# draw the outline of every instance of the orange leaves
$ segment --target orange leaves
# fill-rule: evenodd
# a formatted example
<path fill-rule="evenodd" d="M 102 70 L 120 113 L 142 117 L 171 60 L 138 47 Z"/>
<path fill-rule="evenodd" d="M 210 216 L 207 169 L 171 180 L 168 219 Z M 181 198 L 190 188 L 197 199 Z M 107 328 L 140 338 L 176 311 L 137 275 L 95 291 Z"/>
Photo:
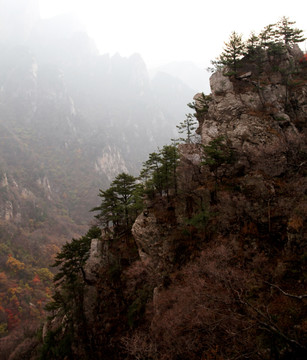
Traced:
<path fill-rule="evenodd" d="M 3 272 L 1 272 L 0 275 L 0 285 L 5 285 L 7 282 L 7 277 L 5 273 Z"/>
<path fill-rule="evenodd" d="M 298 61 L 302 64 L 306 64 L 307 62 L 307 54 L 302 55 L 304 56 Z"/>
<path fill-rule="evenodd" d="M 7 261 L 6 260 L 6 265 L 7 265 L 9 269 L 16 273 L 20 271 L 25 269 L 25 264 L 18 260 L 13 257 L 14 256 L 9 255 Z"/>
<path fill-rule="evenodd" d="M 8 330 L 10 330 L 14 328 L 19 324 L 20 320 L 18 314 L 9 309 L 5 309 L 5 311 L 7 315 L 7 324 Z"/>
<path fill-rule="evenodd" d="M 42 282 L 41 281 L 38 275 L 36 274 L 33 279 L 32 281 L 33 285 L 38 285 Z"/>

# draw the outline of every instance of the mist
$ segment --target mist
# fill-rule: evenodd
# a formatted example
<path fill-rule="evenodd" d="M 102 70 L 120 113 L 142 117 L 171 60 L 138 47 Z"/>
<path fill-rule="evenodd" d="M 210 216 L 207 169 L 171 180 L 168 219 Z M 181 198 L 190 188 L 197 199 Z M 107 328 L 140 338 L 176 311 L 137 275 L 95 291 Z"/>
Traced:
<path fill-rule="evenodd" d="M 0 348 L 7 360 L 28 329 L 36 328 L 43 320 L 46 313 L 44 307 L 50 301 L 54 268 L 50 267 L 61 247 L 85 233 L 90 225 L 99 223 L 91 211 L 101 204 L 101 196 L 119 174 L 131 174 L 134 178 L 136 191 L 140 181 L 139 175 L 149 156 L 169 145 L 177 150 L 179 124 L 189 117 L 193 119 L 193 132 L 198 127 L 192 104 L 197 93 L 210 94 L 208 66 L 221 52 L 229 34 L 234 30 L 247 36 L 253 30 L 258 31 L 285 15 L 297 23 L 298 28 L 305 30 L 305 17 L 300 1 L 259 1 L 251 7 L 242 1 L 220 1 L 218 5 L 198 0 L 183 1 L 165 0 L 66 1 L 62 0 L 0 0 L 0 272 Z M 206 191 L 204 198 L 211 197 L 202 183 L 190 193 L 186 204 L 180 204 L 180 211 L 200 202 L 202 216 L 210 216 L 203 210 L 203 199 L 197 195 L 199 190 Z M 127 255 L 127 265 L 138 253 L 129 229 L 129 241 L 118 239 L 119 249 L 132 241 L 134 252 Z M 198 145 L 189 140 L 190 152 L 186 159 L 189 167 L 202 157 L 191 152 Z M 191 183 L 196 186 L 195 178 L 202 177 L 201 165 L 191 173 Z M 161 203 L 169 201 L 168 187 L 166 192 L 160 188 Z M 175 207 L 167 205 L 166 211 L 173 217 Z M 199 132 L 192 139 L 199 139 Z M 178 160 L 175 152 L 174 163 Z M 300 44 L 304 51 L 305 43 Z M 218 213 L 213 209 L 212 216 Z"/>

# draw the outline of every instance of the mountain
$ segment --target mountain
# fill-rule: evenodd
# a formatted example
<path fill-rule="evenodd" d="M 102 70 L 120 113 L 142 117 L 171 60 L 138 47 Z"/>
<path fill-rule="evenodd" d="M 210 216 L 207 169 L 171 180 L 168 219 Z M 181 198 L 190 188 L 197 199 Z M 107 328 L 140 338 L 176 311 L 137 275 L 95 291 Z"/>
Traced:
<path fill-rule="evenodd" d="M 147 154 L 170 140 L 176 133 L 176 125 L 185 114 L 181 101 L 188 102 L 192 94 L 186 85 L 168 87 L 163 96 L 174 98 L 174 108 L 178 98 L 180 111 L 168 111 L 166 102 L 150 80 L 146 66 L 140 55 L 135 54 L 127 58 L 99 54 L 94 43 L 74 17 L 67 15 L 45 20 L 39 19 L 38 0 L 0 2 L 1 33 L 0 40 L 1 57 L 0 62 L 0 272 L 1 276 L 0 301 L 0 336 L 20 333 L 22 328 L 29 326 L 37 319 L 42 318 L 44 305 L 50 297 L 52 273 L 49 267 L 62 244 L 82 234 L 91 218 L 89 210 L 97 205 L 99 189 L 107 187 L 118 173 L 127 172 L 137 174 Z"/>
<path fill-rule="evenodd" d="M 172 76 L 179 79 L 186 84 L 192 89 L 196 92 L 203 92 L 207 94 L 210 93 L 209 80 L 209 75 L 204 66 L 202 68 L 192 62 L 186 61 L 180 61 L 182 62 L 176 61 L 178 62 L 173 62 L 151 69 L 150 70 L 150 74 L 153 78 L 157 73 L 161 72 Z"/>
<path fill-rule="evenodd" d="M 306 145 L 307 65 L 297 44 L 273 43 L 267 46 L 263 44 L 240 59 L 237 72 L 230 72 L 227 66 L 215 72 L 210 79 L 211 95 L 196 94 L 192 103 L 199 125 L 197 132 L 202 140 L 198 143 L 186 143 L 151 155 L 144 170 L 144 207 L 131 228 L 124 231 L 115 224 L 111 226 L 101 218 L 84 236 L 63 247 L 57 258 L 59 270 L 55 280 L 56 290 L 49 307 L 51 317 L 46 321 L 40 338 L 29 335 L 14 350 L 9 359 L 29 358 L 60 359 L 64 357 L 82 359 L 212 359 L 227 359 L 243 357 L 247 359 L 305 359 L 307 354 L 306 343 L 306 232 L 307 150 Z M 169 149 L 177 149 L 179 157 L 170 162 Z M 116 213 L 118 209 L 110 208 L 107 200 L 99 209 Z M 126 186 L 124 193 L 128 199 L 134 199 L 129 190 Z"/>

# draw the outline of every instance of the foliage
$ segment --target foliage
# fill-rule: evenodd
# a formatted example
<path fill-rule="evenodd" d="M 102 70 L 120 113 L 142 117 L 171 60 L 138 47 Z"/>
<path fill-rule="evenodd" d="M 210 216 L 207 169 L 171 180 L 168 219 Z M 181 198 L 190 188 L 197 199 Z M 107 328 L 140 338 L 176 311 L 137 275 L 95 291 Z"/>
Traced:
<path fill-rule="evenodd" d="M 14 272 L 18 272 L 25 269 L 25 264 L 20 261 L 19 260 L 14 258 L 13 256 L 9 255 L 7 260 L 6 264 L 10 270 L 12 270 Z"/>
<path fill-rule="evenodd" d="M 210 141 L 208 145 L 202 145 L 203 151 L 203 158 L 202 165 L 208 165 L 211 172 L 213 171 L 216 182 L 219 178 L 219 169 L 224 165 L 233 163 L 234 159 L 234 153 L 230 145 L 225 137 L 221 135 Z"/>
<path fill-rule="evenodd" d="M 223 359 L 240 358 L 243 353 L 246 359 L 303 359 L 307 352 L 305 345 L 306 334 L 302 328 L 306 329 L 304 314 L 306 314 L 303 299 L 282 293 L 283 288 L 267 286 L 263 280 L 267 276 L 272 276 L 272 262 L 260 253 L 254 253 L 248 264 L 242 266 L 237 248 L 234 249 L 228 239 L 220 240 L 216 239 L 205 247 L 202 253 L 173 274 L 171 284 L 165 289 L 160 289 L 154 301 L 154 309 L 147 326 L 138 327 L 137 331 L 131 331 L 125 339 L 125 347 L 132 358 L 160 359 L 162 353 L 165 360 L 186 359 Z"/>
<path fill-rule="evenodd" d="M 208 210 L 206 209 L 205 209 L 192 216 L 191 218 L 186 220 L 185 223 L 188 225 L 190 225 L 198 229 L 199 230 L 204 230 L 206 227 L 210 218 L 210 214 Z"/>
<path fill-rule="evenodd" d="M 212 101 L 212 96 L 210 95 L 206 95 L 202 92 L 197 98 L 197 100 L 187 104 L 190 108 L 196 111 L 196 114 L 203 114 L 208 112 L 210 102 Z"/>
<path fill-rule="evenodd" d="M 157 190 L 162 197 L 164 191 L 168 199 L 169 197 L 169 191 L 173 188 L 176 195 L 177 191 L 177 179 L 176 170 L 179 158 L 177 147 L 174 145 L 165 145 L 160 151 L 149 154 L 149 159 L 143 164 L 143 168 L 139 177 L 144 180 L 145 191 L 152 194 Z"/>
<path fill-rule="evenodd" d="M 297 22 L 293 21 L 290 21 L 289 18 L 288 18 L 284 16 L 278 21 L 276 25 L 277 29 L 277 33 L 278 37 L 282 40 L 285 45 L 292 45 L 301 42 L 302 42 L 307 39 L 305 37 L 304 39 L 303 30 L 296 28 L 291 27 Z"/>
<path fill-rule="evenodd" d="M 146 307 L 146 305 L 151 296 L 152 290 L 153 290 L 150 286 L 146 285 L 145 286 L 137 291 L 135 300 L 132 302 L 128 308 L 127 314 L 128 322 L 129 326 L 133 328 L 133 327 L 137 326 L 143 315 L 145 311 Z"/>
<path fill-rule="evenodd" d="M 55 360 L 60 360 L 64 358 L 71 359 L 73 358 L 73 354 L 71 346 L 72 342 L 71 334 L 61 334 L 63 330 L 60 326 L 57 330 L 48 332 L 44 340 L 44 344 L 40 350 L 40 360 L 50 359 Z"/>
<path fill-rule="evenodd" d="M 196 128 L 197 122 L 192 114 L 188 113 L 190 114 L 186 114 L 186 119 L 178 125 L 176 126 L 179 134 L 185 134 L 185 137 L 180 137 L 178 140 L 186 143 L 189 144 L 193 142 L 193 137 L 194 131 Z"/>
<path fill-rule="evenodd" d="M 7 323 L 1 322 L 0 325 L 0 338 L 6 335 L 7 335 L 8 330 L 7 325 Z"/>
<path fill-rule="evenodd" d="M 221 55 L 215 60 L 211 62 L 214 67 L 207 70 L 213 71 L 223 69 L 226 67 L 232 71 L 227 75 L 237 74 L 239 67 L 244 56 L 248 55 L 252 61 L 255 61 L 260 70 L 266 52 L 270 55 L 277 56 L 284 54 L 287 48 L 291 47 L 295 44 L 302 42 L 306 39 L 303 34 L 303 30 L 293 27 L 295 22 L 284 16 L 276 23 L 265 26 L 257 36 L 253 31 L 245 43 L 242 39 L 242 36 L 237 34 L 236 32 L 232 32 L 230 36 L 229 41 L 225 43 L 225 47 Z"/>
<path fill-rule="evenodd" d="M 99 196 L 103 199 L 101 205 L 91 210 L 94 211 L 101 211 L 95 218 L 99 219 L 104 226 L 109 227 L 110 222 L 115 228 L 123 226 L 127 231 L 134 221 L 142 207 L 142 187 L 137 183 L 136 178 L 131 175 L 124 173 L 120 173 L 115 179 L 107 190 L 99 190 Z"/>
<path fill-rule="evenodd" d="M 37 270 L 37 274 L 41 280 L 48 282 L 52 280 L 53 279 L 53 275 L 49 269 L 47 268 L 41 268 Z"/>
<path fill-rule="evenodd" d="M 222 66 L 226 66 L 236 75 L 239 65 L 239 61 L 242 59 L 245 52 L 245 45 L 242 39 L 242 35 L 240 35 L 233 31 L 230 36 L 228 42 L 225 42 L 224 50 L 220 56 L 215 60 L 211 63 L 217 68 Z"/>
<path fill-rule="evenodd" d="M 90 228 L 86 235 L 78 239 L 74 239 L 69 243 L 67 242 L 62 248 L 61 252 L 57 254 L 53 267 L 59 267 L 58 271 L 54 278 L 55 284 L 57 288 L 63 281 L 67 284 L 73 284 L 80 279 L 80 275 L 84 277 L 84 266 L 89 256 L 89 252 L 91 244 L 91 240 L 101 236 L 101 230 L 95 226 Z"/>

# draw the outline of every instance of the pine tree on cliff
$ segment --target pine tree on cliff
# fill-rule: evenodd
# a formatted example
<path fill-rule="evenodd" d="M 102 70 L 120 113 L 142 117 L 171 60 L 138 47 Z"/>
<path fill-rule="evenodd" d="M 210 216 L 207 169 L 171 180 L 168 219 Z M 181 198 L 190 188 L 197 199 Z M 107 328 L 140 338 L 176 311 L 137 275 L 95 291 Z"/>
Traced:
<path fill-rule="evenodd" d="M 224 43 L 225 45 L 224 50 L 220 56 L 214 61 L 211 63 L 217 68 L 223 66 L 227 66 L 232 70 L 234 74 L 236 74 L 239 66 L 239 62 L 244 55 L 245 51 L 245 45 L 242 39 L 242 35 L 240 35 L 234 31 L 233 31 L 230 36 L 229 41 Z"/>
<path fill-rule="evenodd" d="M 176 195 L 177 193 L 177 181 L 176 170 L 178 162 L 179 157 L 177 149 L 177 147 L 173 145 L 165 145 L 162 149 L 161 153 L 162 155 L 162 172 L 164 187 L 164 189 L 167 195 L 168 198 L 169 196 L 169 191 L 170 189 L 174 189 Z"/>
<path fill-rule="evenodd" d="M 142 191 L 136 182 L 136 178 L 134 176 L 124 173 L 120 173 L 111 184 L 110 188 L 106 190 L 99 190 L 99 196 L 103 199 L 100 206 L 93 208 L 92 211 L 100 211 L 100 213 L 95 217 L 100 220 L 104 226 L 109 227 L 110 222 L 114 228 L 123 227 L 128 231 L 141 207 L 141 203 L 140 199 L 142 195 Z"/>
<path fill-rule="evenodd" d="M 124 173 L 120 173 L 115 179 L 112 183 L 112 187 L 114 188 L 117 199 L 119 203 L 120 214 L 121 213 L 123 217 L 123 221 L 124 225 L 128 228 L 132 224 L 134 220 L 131 215 L 131 212 L 133 205 L 135 202 L 134 195 L 135 197 L 135 191 L 137 187 L 136 180 L 134 176 Z"/>
<path fill-rule="evenodd" d="M 277 32 L 276 34 L 275 24 L 270 24 L 266 26 L 265 26 L 263 30 L 260 32 L 259 37 L 259 45 L 261 49 L 265 50 L 271 48 L 276 42 L 276 38 Z"/>
<path fill-rule="evenodd" d="M 165 145 L 159 152 L 155 152 L 150 154 L 148 160 L 143 164 L 143 168 L 141 172 L 141 178 L 145 180 L 145 189 L 148 194 L 153 195 L 156 190 L 162 196 L 164 191 L 169 199 L 169 190 L 173 188 L 176 194 L 177 190 L 177 183 L 176 170 L 178 162 L 179 157 L 177 147 L 174 145 Z"/>
<path fill-rule="evenodd" d="M 207 165 L 212 173 L 213 173 L 215 186 L 214 185 L 214 190 L 211 194 L 212 201 L 214 202 L 216 201 L 217 189 L 218 182 L 220 182 L 224 175 L 225 165 L 233 164 L 234 160 L 234 154 L 232 149 L 225 136 L 221 135 L 210 141 L 208 145 L 202 145 L 203 151 L 203 156 L 202 165 Z"/>
<path fill-rule="evenodd" d="M 52 301 L 46 306 L 46 310 L 50 312 L 55 317 L 63 317 L 65 320 L 65 326 L 60 323 L 58 329 L 52 330 L 47 334 L 41 353 L 41 359 L 56 359 L 71 358 L 72 354 L 73 343 L 77 340 L 86 350 L 90 354 L 92 350 L 90 339 L 91 330 L 88 326 L 85 314 L 84 295 L 85 285 L 92 285 L 92 282 L 86 278 L 86 274 L 84 268 L 89 256 L 89 252 L 92 239 L 97 238 L 101 236 L 101 231 L 98 227 L 94 226 L 88 230 L 87 234 L 78 239 L 74 239 L 69 243 L 64 244 L 61 250 L 57 255 L 55 259 L 54 267 L 58 267 L 58 271 L 54 278 L 55 289 L 55 293 L 52 297 Z"/>
<path fill-rule="evenodd" d="M 176 126 L 179 134 L 185 134 L 185 137 L 181 137 L 177 140 L 181 141 L 186 142 L 184 143 L 191 144 L 192 143 L 192 139 L 197 122 L 192 114 L 188 113 L 190 114 L 186 114 L 186 119 L 178 125 Z"/>
<path fill-rule="evenodd" d="M 152 194 L 156 189 L 162 196 L 163 186 L 163 180 L 161 174 L 161 169 L 162 157 L 160 152 L 154 152 L 149 154 L 149 157 L 147 161 L 143 163 L 143 167 L 141 172 L 140 177 L 145 183 L 145 188 L 147 193 Z"/>
<path fill-rule="evenodd" d="M 95 216 L 101 223 L 104 226 L 108 228 L 110 223 L 114 226 L 118 226 L 120 219 L 119 203 L 113 187 L 108 188 L 110 189 L 104 190 L 99 189 L 99 196 L 103 199 L 100 206 L 94 208 L 90 211 L 100 211 L 98 215 Z"/>
<path fill-rule="evenodd" d="M 276 24 L 277 28 L 277 33 L 279 37 L 281 37 L 282 40 L 285 45 L 290 45 L 290 46 L 297 43 L 302 42 L 306 39 L 303 34 L 303 30 L 299 30 L 298 28 L 293 28 L 292 26 L 297 22 L 293 21 L 294 22 L 288 20 L 290 19 L 284 16 L 285 17 L 280 18 L 282 19 Z"/>
<path fill-rule="evenodd" d="M 260 45 L 260 41 L 259 36 L 256 35 L 255 32 L 251 32 L 250 36 L 247 41 L 246 44 L 246 53 L 250 55 L 251 56 L 256 53 Z"/>

